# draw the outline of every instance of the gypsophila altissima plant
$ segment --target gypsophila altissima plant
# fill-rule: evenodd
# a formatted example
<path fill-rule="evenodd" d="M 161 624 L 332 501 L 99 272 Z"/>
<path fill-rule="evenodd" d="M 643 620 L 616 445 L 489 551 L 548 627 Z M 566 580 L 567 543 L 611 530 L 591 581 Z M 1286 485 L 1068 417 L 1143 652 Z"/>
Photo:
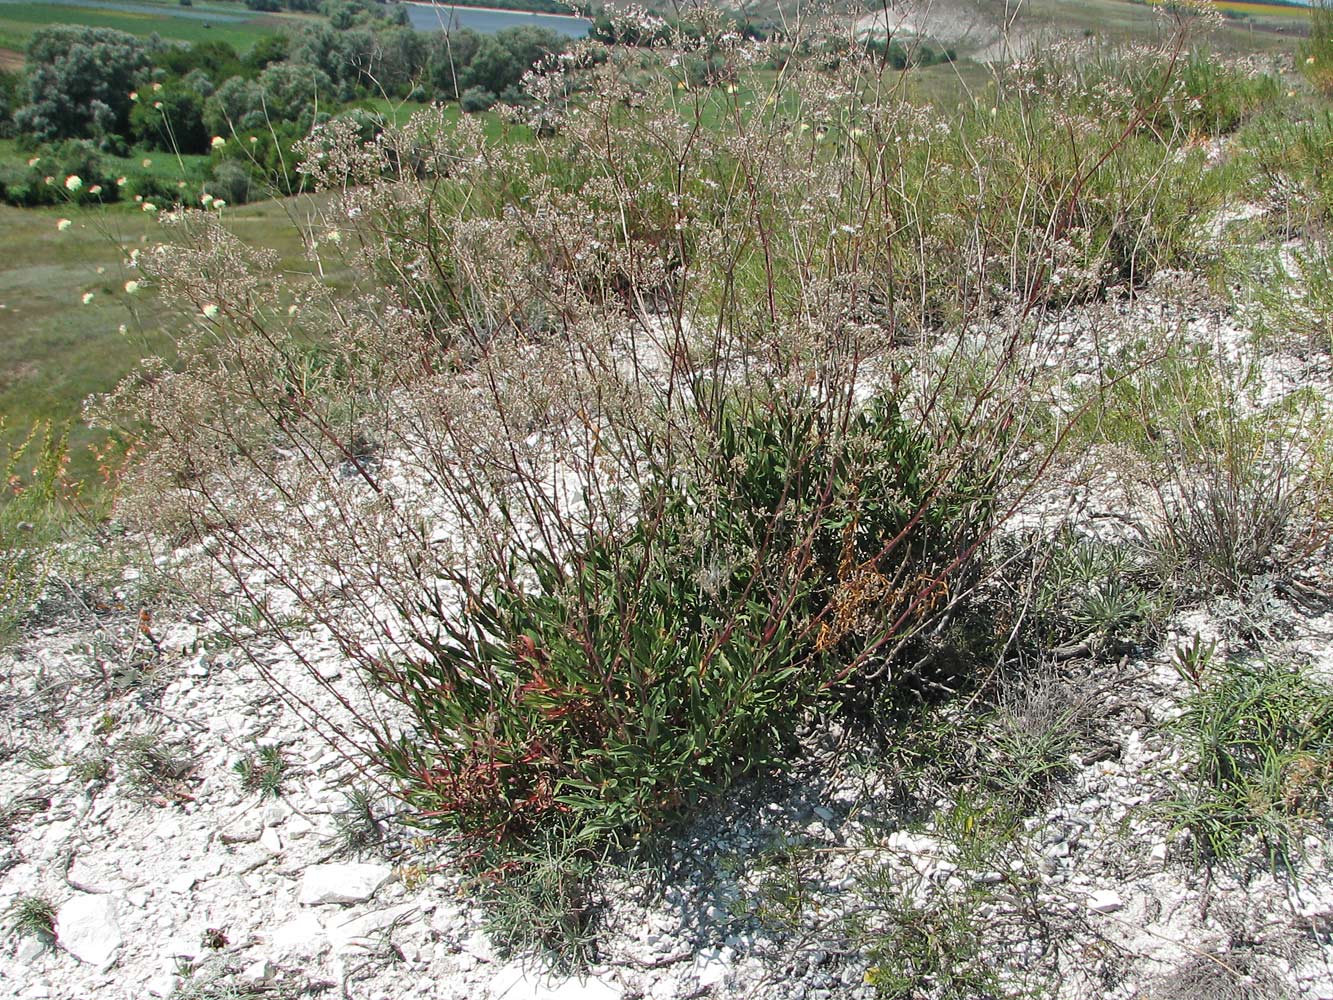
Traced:
<path fill-rule="evenodd" d="M 697 31 L 671 41 L 715 68 L 692 77 L 671 56 L 576 47 L 528 78 L 529 101 L 495 138 L 472 116 L 455 123 L 435 108 L 367 139 L 346 121 L 321 126 L 302 144 L 303 174 L 329 198 L 310 239 L 314 279 L 289 287 L 211 213 L 168 213 L 168 244 L 138 255 L 147 279 L 186 308 L 175 361 L 151 360 L 101 410 L 140 442 L 124 515 L 168 524 L 220 570 L 297 658 L 305 628 L 328 634 L 376 693 L 372 709 L 310 666 L 336 710 L 285 691 L 339 747 L 377 760 L 419 819 L 460 833 L 478 856 L 559 833 L 580 849 L 631 844 L 742 776 L 782 764 L 801 726 L 837 692 L 874 682 L 911 690 L 917 651 L 949 627 L 986 572 L 986 543 L 1059 447 L 1060 427 L 1036 446 L 1023 432 L 1038 417 L 1048 427 L 1056 344 L 1035 338 L 1025 317 L 1130 284 L 1194 251 L 1193 212 L 1209 198 L 1200 160 L 1145 128 L 1154 100 L 1108 111 L 1071 103 L 1067 82 L 1027 65 L 1000 80 L 998 104 L 944 112 L 909 102 L 901 75 L 854 44 L 833 60 L 724 34 L 702 10 Z M 789 63 L 777 77 L 757 69 L 776 57 Z"/>

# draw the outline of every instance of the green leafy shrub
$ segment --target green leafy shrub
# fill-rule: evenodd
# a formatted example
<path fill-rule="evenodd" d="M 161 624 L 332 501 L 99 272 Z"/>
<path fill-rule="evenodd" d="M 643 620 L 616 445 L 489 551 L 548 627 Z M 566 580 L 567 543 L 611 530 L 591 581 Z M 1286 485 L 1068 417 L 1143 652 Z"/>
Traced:
<path fill-rule="evenodd" d="M 414 711 L 423 731 L 446 739 L 404 741 L 391 763 L 417 786 L 411 797 L 419 809 L 477 835 L 516 837 L 557 821 L 571 825 L 578 840 L 639 834 L 749 773 L 778 764 L 789 751 L 798 726 L 832 684 L 917 627 L 954 579 L 988 525 L 988 498 L 983 478 L 962 471 L 944 485 L 934 480 L 931 444 L 906 423 L 895 401 L 880 398 L 856 414 L 844 432 L 821 426 L 820 414 L 799 401 L 776 400 L 725 414 L 706 462 L 719 473 L 708 480 L 654 479 L 647 505 L 655 516 L 618 535 L 591 536 L 561 564 L 535 563 L 536 588 L 500 581 L 472 598 L 467 632 L 439 648 L 430 665 L 384 672 L 383 683 L 406 692 L 449 691 L 450 697 L 414 697 Z"/>
<path fill-rule="evenodd" d="M 27 161 L 15 160 L 0 161 L 0 200 L 19 207 L 65 204 L 92 204 L 117 201 L 120 195 L 112 168 L 91 142 L 83 140 L 69 140 L 58 144 L 39 146 Z M 76 189 L 67 188 L 65 181 L 71 176 L 77 176 L 82 184 Z"/>
<path fill-rule="evenodd" d="M 131 95 L 148 72 L 152 56 L 153 43 L 113 29 L 72 25 L 46 27 L 34 33 L 27 46 L 28 102 L 15 112 L 14 119 L 19 131 L 40 141 L 74 138 L 103 139 L 125 133 L 131 108 Z"/>
<path fill-rule="evenodd" d="M 136 142 L 149 149 L 186 154 L 200 154 L 208 151 L 210 137 L 205 128 L 203 120 L 203 100 L 198 93 L 182 85 L 170 84 L 158 91 L 143 94 L 130 111 L 129 133 Z"/>
<path fill-rule="evenodd" d="M 474 86 L 464 90 L 459 99 L 461 109 L 466 113 L 474 113 L 487 110 L 493 106 L 498 99 L 494 93 L 484 88 Z"/>

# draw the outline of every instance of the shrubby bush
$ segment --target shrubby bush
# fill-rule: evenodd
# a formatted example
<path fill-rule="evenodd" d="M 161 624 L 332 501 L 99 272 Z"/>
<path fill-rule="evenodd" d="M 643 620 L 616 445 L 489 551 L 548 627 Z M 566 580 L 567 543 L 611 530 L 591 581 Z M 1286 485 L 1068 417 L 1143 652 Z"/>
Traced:
<path fill-rule="evenodd" d="M 480 87 L 471 87 L 463 91 L 459 98 L 461 110 L 467 113 L 474 113 L 487 110 L 497 102 L 498 98 L 493 92 Z"/>
<path fill-rule="evenodd" d="M 211 179 L 206 184 L 206 190 L 216 198 L 220 198 L 231 204 L 242 204 L 251 200 L 251 194 L 254 187 L 254 181 L 249 171 L 239 162 L 232 160 L 223 160 L 213 167 Z"/>
<path fill-rule="evenodd" d="M 69 140 L 62 143 L 37 147 L 28 161 L 0 162 L 0 201 L 20 207 L 77 203 L 115 202 L 121 195 L 114 172 L 106 163 L 97 147 L 89 140 Z M 77 190 L 69 191 L 64 182 L 71 175 L 79 177 L 83 185 Z"/>
<path fill-rule="evenodd" d="M 330 119 L 299 145 L 302 178 L 330 195 L 313 237 L 325 280 L 284 288 L 269 256 L 248 248 L 205 212 L 172 215 L 173 245 L 140 254 L 144 276 L 190 316 L 173 366 L 160 359 L 123 385 L 105 411 L 141 441 L 125 513 L 198 542 L 298 656 L 302 639 L 281 606 L 325 630 L 397 710 L 322 719 L 332 738 L 381 762 L 421 820 L 459 832 L 476 856 L 513 869 L 537 830 L 582 852 L 635 843 L 738 778 L 782 763 L 802 726 L 841 698 L 878 686 L 885 699 L 919 693 L 924 683 L 965 684 L 978 664 L 959 656 L 944 677 L 927 676 L 990 570 L 988 540 L 1046 465 L 1062 436 L 1026 433 L 1047 423 L 1053 370 L 1027 319 L 1192 259 L 1198 217 L 1216 203 L 1201 157 L 1181 154 L 1185 123 L 1168 136 L 1138 128 L 1154 105 L 1107 115 L 1078 107 L 1054 62 L 1002 81 L 994 104 L 930 110 L 906 100 L 888 64 L 854 46 L 829 69 L 798 63 L 753 99 L 739 87 L 691 88 L 665 53 L 651 80 L 580 52 L 526 83 L 527 119 L 490 139 L 479 120 L 431 109 L 367 138 L 357 120 Z M 772 51 L 714 37 L 704 46 L 727 79 L 745 79 Z M 1122 621 L 1095 608 L 1069 628 L 1112 634 Z"/>

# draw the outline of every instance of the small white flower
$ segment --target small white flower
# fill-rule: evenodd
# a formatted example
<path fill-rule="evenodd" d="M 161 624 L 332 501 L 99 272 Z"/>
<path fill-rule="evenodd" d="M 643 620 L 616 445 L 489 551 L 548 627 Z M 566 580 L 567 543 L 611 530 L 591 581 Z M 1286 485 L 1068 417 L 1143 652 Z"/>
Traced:
<path fill-rule="evenodd" d="M 213 136 L 210 144 L 212 148 L 216 149 L 225 145 L 226 140 L 220 136 Z"/>
<path fill-rule="evenodd" d="M 215 209 L 220 210 L 226 207 L 227 202 L 222 199 L 215 199 L 212 204 L 212 207 Z"/>
<path fill-rule="evenodd" d="M 211 320 L 215 318 L 219 312 L 219 308 L 216 304 L 208 303 L 203 306 L 201 311 L 204 317 Z"/>
<path fill-rule="evenodd" d="M 336 244 L 342 242 L 342 233 L 337 230 L 331 230 L 326 233 L 324 238 L 328 242 Z"/>
<path fill-rule="evenodd" d="M 163 106 L 162 101 L 155 101 L 153 105 L 154 109 L 160 110 Z"/>
<path fill-rule="evenodd" d="M 126 334 L 128 330 L 127 325 L 122 323 L 118 327 L 118 332 L 122 335 Z"/>
<path fill-rule="evenodd" d="M 127 183 L 127 179 L 125 176 L 121 176 L 116 179 L 117 186 L 123 186 Z"/>
<path fill-rule="evenodd" d="M 40 157 L 34 156 L 27 161 L 27 165 L 30 167 L 36 166 L 40 161 Z"/>
<path fill-rule="evenodd" d="M 151 202 L 144 202 L 141 209 L 145 212 L 152 213 L 158 210 L 155 204 Z"/>
<path fill-rule="evenodd" d="M 257 143 L 259 137 L 255 136 L 250 136 L 248 141 L 252 144 Z"/>
<path fill-rule="evenodd" d="M 69 175 L 65 180 L 64 185 L 66 189 L 72 192 L 76 192 L 82 188 L 83 182 L 79 176 L 75 175 Z"/>
<path fill-rule="evenodd" d="M 203 206 L 208 207 L 214 200 L 212 195 L 208 193 L 203 193 L 200 198 L 200 201 Z"/>
<path fill-rule="evenodd" d="M 94 196 L 102 194 L 102 186 L 99 184 L 94 184 L 89 189 L 89 194 Z"/>
<path fill-rule="evenodd" d="M 61 218 L 57 224 L 58 231 L 63 232 L 69 229 L 72 225 L 72 221 L 67 218 Z"/>
<path fill-rule="evenodd" d="M 145 169 L 151 167 L 152 163 L 151 158 L 144 158 L 142 161 L 142 165 Z"/>
<path fill-rule="evenodd" d="M 187 186 L 187 182 L 183 180 L 177 182 L 178 189 L 183 189 Z"/>
<path fill-rule="evenodd" d="M 293 316 L 297 314 L 298 308 L 295 304 L 289 306 L 287 311 L 289 316 Z"/>
<path fill-rule="evenodd" d="M 89 304 L 94 300 L 94 292 L 87 292 L 82 295 L 82 302 L 85 306 Z"/>
<path fill-rule="evenodd" d="M 139 97 L 137 91 L 131 91 L 128 98 L 132 101 L 138 101 Z"/>
<path fill-rule="evenodd" d="M 55 180 L 54 176 L 49 176 L 49 175 L 44 178 L 44 182 L 46 185 L 50 185 L 54 184 Z"/>
<path fill-rule="evenodd" d="M 162 89 L 162 85 L 159 81 L 152 84 L 154 92 L 160 92 Z"/>
<path fill-rule="evenodd" d="M 100 275 L 104 274 L 106 270 L 105 266 L 98 266 L 96 269 L 96 273 Z"/>
<path fill-rule="evenodd" d="M 137 293 L 140 288 L 140 284 L 137 280 L 131 279 L 126 282 L 124 286 L 125 293 L 132 295 Z"/>

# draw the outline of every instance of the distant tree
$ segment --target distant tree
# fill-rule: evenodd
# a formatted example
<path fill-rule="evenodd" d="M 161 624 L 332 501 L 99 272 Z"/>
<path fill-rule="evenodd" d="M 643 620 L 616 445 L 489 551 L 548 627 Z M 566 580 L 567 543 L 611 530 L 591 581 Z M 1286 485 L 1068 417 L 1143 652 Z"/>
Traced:
<path fill-rule="evenodd" d="M 482 38 L 478 33 L 468 28 L 432 34 L 427 44 L 428 48 L 426 75 L 433 95 L 440 98 L 457 99 L 466 85 L 462 82 L 467 66 L 471 63 L 480 47 Z"/>
<path fill-rule="evenodd" d="M 209 41 L 189 45 L 185 44 L 167 45 L 156 55 L 156 65 L 172 75 L 184 77 L 195 70 L 203 70 L 212 80 L 224 80 L 231 76 L 246 74 L 246 66 L 233 46 L 223 41 Z"/>
<path fill-rule="evenodd" d="M 221 198 L 232 204 L 241 204 L 249 200 L 253 181 L 249 170 L 236 160 L 224 160 L 213 167 L 212 178 L 205 186 L 214 197 Z"/>
<path fill-rule="evenodd" d="M 210 135 L 230 136 L 233 131 L 239 132 L 261 128 L 264 123 L 264 95 L 262 87 L 257 82 L 238 77 L 232 77 L 219 86 L 212 96 L 205 101 L 203 114 L 205 127 Z"/>
<path fill-rule="evenodd" d="M 254 43 L 242 60 L 244 66 L 251 71 L 256 73 L 265 69 L 268 65 L 285 60 L 288 56 L 290 45 L 290 36 L 283 34 L 276 34 L 263 37 Z"/>
<path fill-rule="evenodd" d="M 326 9 L 329 15 L 330 23 L 335 30 L 348 30 L 356 24 L 355 10 L 345 3 L 335 5 L 327 5 Z"/>
<path fill-rule="evenodd" d="M 0 72 L 0 138 L 9 137 L 13 132 L 13 114 L 17 110 L 21 80 L 18 73 Z"/>
<path fill-rule="evenodd" d="M 181 79 L 181 85 L 191 91 L 199 95 L 201 101 L 212 95 L 216 89 L 211 76 L 201 69 L 194 69 Z"/>
<path fill-rule="evenodd" d="M 495 35 L 488 35 L 483 37 L 475 55 L 458 76 L 463 90 L 482 89 L 495 93 L 503 91 L 521 76 L 522 69 L 516 61 L 510 49 Z"/>
<path fill-rule="evenodd" d="M 563 51 L 568 43 L 567 37 L 552 30 L 531 25 L 523 25 L 503 29 L 494 36 L 508 48 L 515 61 L 520 66 L 519 77 L 537 64 L 548 55 Z"/>
<path fill-rule="evenodd" d="M 270 121 L 295 122 L 314 113 L 319 103 L 327 106 L 332 103 L 334 85 L 328 75 L 313 67 L 287 62 L 270 65 L 256 81 L 262 93 L 264 106 Z"/>
<path fill-rule="evenodd" d="M 376 59 L 373 69 L 374 80 L 372 85 L 390 94 L 405 95 L 422 75 L 426 67 L 429 52 L 423 33 L 410 28 L 394 27 L 376 33 Z"/>
<path fill-rule="evenodd" d="M 562 51 L 568 39 L 556 32 L 533 26 L 523 26 L 504 29 L 483 38 L 475 55 L 458 78 L 462 88 L 481 88 L 508 98 L 515 96 L 522 76 L 547 54 Z"/>
<path fill-rule="evenodd" d="M 151 148 L 182 153 L 195 154 L 208 152 L 210 136 L 205 127 L 203 115 L 204 97 L 182 83 L 169 84 L 160 91 L 144 97 L 135 104 L 130 116 L 130 134 L 135 141 Z"/>
<path fill-rule="evenodd" d="M 103 28 L 60 26 L 41 29 L 33 35 L 27 50 L 27 103 L 14 114 L 18 130 L 40 141 L 69 137 L 89 137 L 101 140 L 109 136 L 126 134 L 132 102 L 130 95 L 146 77 L 152 62 L 152 50 L 144 41 L 126 33 Z"/>

